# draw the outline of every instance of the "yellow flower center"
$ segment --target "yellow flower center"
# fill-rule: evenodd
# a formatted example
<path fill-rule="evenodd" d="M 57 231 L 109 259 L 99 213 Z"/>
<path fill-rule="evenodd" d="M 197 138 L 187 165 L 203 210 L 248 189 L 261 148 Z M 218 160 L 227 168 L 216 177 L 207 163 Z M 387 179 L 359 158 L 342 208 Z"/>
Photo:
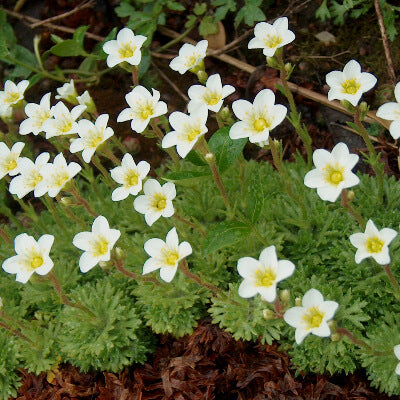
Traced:
<path fill-rule="evenodd" d="M 163 257 L 163 261 L 169 266 L 173 267 L 176 263 L 179 258 L 179 255 L 177 250 L 163 249 L 162 252 Z"/>
<path fill-rule="evenodd" d="M 44 111 L 40 112 L 35 116 L 34 124 L 37 128 L 41 128 L 42 124 L 48 119 L 50 118 L 50 112 Z"/>
<path fill-rule="evenodd" d="M 257 269 L 255 272 L 255 286 L 259 287 L 261 286 L 266 287 L 270 287 L 275 282 L 276 278 L 276 272 L 274 271 L 270 268 L 260 268 L 262 269 Z"/>
<path fill-rule="evenodd" d="M 217 93 L 207 90 L 203 97 L 205 102 L 209 105 L 212 106 L 217 104 L 221 99 L 221 95 L 220 95 Z"/>
<path fill-rule="evenodd" d="M 37 255 L 31 259 L 30 267 L 33 269 L 39 268 L 43 263 L 43 258 L 41 256 Z"/>
<path fill-rule="evenodd" d="M 380 240 L 378 237 L 374 236 L 375 237 L 369 238 L 367 239 L 366 244 L 367 251 L 370 253 L 380 253 L 384 245 L 384 241 Z"/>
<path fill-rule="evenodd" d="M 121 58 L 128 58 L 132 57 L 136 49 L 136 46 L 133 46 L 129 43 L 125 43 L 127 44 L 122 44 L 118 51 L 119 54 Z"/>
<path fill-rule="evenodd" d="M 14 170 L 17 166 L 17 163 L 15 159 L 14 158 L 10 158 L 6 161 L 5 165 L 7 170 L 10 171 Z"/>
<path fill-rule="evenodd" d="M 69 176 L 67 171 L 61 171 L 58 174 L 54 175 L 53 176 L 53 184 L 57 187 L 61 187 L 69 180 Z"/>
<path fill-rule="evenodd" d="M 158 211 L 165 209 L 167 202 L 166 196 L 165 195 L 160 193 L 156 193 L 154 196 L 151 204 L 152 208 L 156 209 Z"/>
<path fill-rule="evenodd" d="M 65 133 L 69 132 L 72 128 L 72 122 L 70 118 L 64 118 L 59 124 L 59 130 L 64 133 Z"/>
<path fill-rule="evenodd" d="M 153 105 L 149 104 L 146 104 L 141 110 L 140 114 L 140 118 L 144 120 L 145 120 L 150 117 L 150 116 L 154 114 L 154 109 Z"/>
<path fill-rule="evenodd" d="M 265 119 L 266 118 L 261 117 L 255 119 L 253 124 L 254 130 L 256 130 L 258 132 L 262 132 L 262 131 L 270 126 L 270 122 Z"/>
<path fill-rule="evenodd" d="M 186 138 L 188 142 L 192 142 L 194 140 L 200 135 L 201 131 L 198 127 L 196 127 L 190 126 L 192 127 L 187 127 L 186 134 Z"/>
<path fill-rule="evenodd" d="M 283 40 L 282 38 L 276 35 L 267 35 L 265 39 L 264 40 L 265 45 L 270 48 L 274 48 L 278 46 Z"/>
<path fill-rule="evenodd" d="M 125 186 L 135 186 L 137 185 L 139 180 L 139 176 L 137 172 L 133 170 L 129 170 L 125 177 Z"/>
<path fill-rule="evenodd" d="M 89 134 L 90 136 L 86 139 L 86 143 L 87 147 L 92 148 L 97 148 L 97 146 L 103 142 L 104 138 L 102 132 L 97 131 L 91 131 L 90 129 Z"/>
<path fill-rule="evenodd" d="M 344 167 L 339 166 L 337 163 L 333 165 L 328 164 L 328 165 L 324 167 L 325 173 L 324 172 L 325 181 L 330 184 L 337 186 L 338 184 L 344 180 L 343 174 L 344 172 Z"/>
<path fill-rule="evenodd" d="M 7 93 L 5 97 L 4 102 L 11 105 L 12 104 L 16 103 L 20 98 L 20 94 L 17 92 L 10 92 L 12 93 Z"/>
<path fill-rule="evenodd" d="M 29 185 L 34 188 L 38 183 L 42 181 L 43 178 L 41 174 L 40 176 L 40 173 L 36 171 L 34 171 L 30 177 L 29 181 Z"/>
<path fill-rule="evenodd" d="M 345 93 L 353 95 L 358 91 L 361 86 L 361 85 L 356 78 L 352 78 L 354 79 L 349 79 L 343 82 L 342 85 L 342 92 Z"/>
<path fill-rule="evenodd" d="M 100 237 L 93 243 L 92 252 L 94 257 L 99 257 L 105 255 L 108 251 L 108 242 L 104 237 Z"/>
<path fill-rule="evenodd" d="M 307 310 L 307 311 L 302 317 L 306 324 L 306 329 L 310 329 L 319 327 L 320 326 L 325 315 L 325 313 L 321 311 L 320 311 L 318 307 L 312 307 Z"/>
<path fill-rule="evenodd" d="M 196 63 L 199 56 L 193 55 L 189 57 L 186 57 L 185 67 L 190 68 L 188 67 L 193 67 Z"/>

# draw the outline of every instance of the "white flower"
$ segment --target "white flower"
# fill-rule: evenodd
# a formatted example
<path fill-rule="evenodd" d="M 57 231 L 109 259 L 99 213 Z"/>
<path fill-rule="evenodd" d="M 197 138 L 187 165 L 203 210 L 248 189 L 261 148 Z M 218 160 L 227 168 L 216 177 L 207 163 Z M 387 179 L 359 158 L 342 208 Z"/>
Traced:
<path fill-rule="evenodd" d="M 128 153 L 122 158 L 121 165 L 110 170 L 111 176 L 116 182 L 123 185 L 123 186 L 116 188 L 112 193 L 112 201 L 119 201 L 124 199 L 130 195 L 136 195 L 142 190 L 142 180 L 146 177 L 150 170 L 150 164 L 145 161 L 141 161 L 136 165 L 131 154 Z"/>
<path fill-rule="evenodd" d="M 395 348 L 393 350 L 395 355 L 398 360 L 400 360 L 400 344 L 393 347 Z M 398 365 L 396 367 L 395 373 L 398 375 L 400 375 L 400 363 L 398 363 Z"/>
<path fill-rule="evenodd" d="M 271 89 L 262 89 L 256 96 L 252 105 L 249 101 L 240 99 L 232 103 L 232 108 L 234 113 L 241 121 L 235 123 L 232 126 L 229 133 L 231 139 L 236 139 L 248 137 L 251 143 L 263 142 L 268 140 L 270 131 L 282 122 L 287 114 L 287 110 L 285 106 L 279 104 L 275 105 L 275 96 Z"/>
<path fill-rule="evenodd" d="M 147 37 L 140 35 L 135 35 L 131 29 L 127 28 L 123 28 L 117 35 L 117 39 L 108 41 L 103 45 L 103 51 L 108 55 L 107 60 L 107 64 L 109 68 L 113 67 L 118 64 L 125 61 L 132 65 L 138 65 L 141 60 L 141 52 L 140 50 Z"/>
<path fill-rule="evenodd" d="M 107 126 L 109 115 L 107 114 L 101 114 L 96 120 L 94 124 L 90 120 L 83 119 L 78 122 L 78 132 L 79 138 L 73 139 L 70 145 L 70 152 L 74 153 L 82 151 L 82 157 L 85 162 L 89 163 L 98 146 L 103 143 L 115 133 L 112 128 Z"/>
<path fill-rule="evenodd" d="M 20 171 L 19 172 L 18 161 L 19 157 L 22 150 L 25 145 L 26 144 L 22 142 L 18 142 L 14 144 L 10 150 L 4 142 L 0 142 L 0 179 L 4 177 L 4 176 L 8 174 L 11 176 L 17 175 Z"/>
<path fill-rule="evenodd" d="M 267 302 L 274 302 L 276 297 L 276 289 L 277 283 L 293 274 L 295 267 L 293 263 L 287 260 L 282 260 L 278 261 L 275 246 L 269 246 L 262 251 L 258 260 L 250 257 L 239 258 L 237 266 L 238 272 L 244 279 L 239 288 L 239 295 L 244 298 L 254 297 L 258 292 Z"/>
<path fill-rule="evenodd" d="M 186 43 L 181 47 L 179 51 L 179 55 L 172 60 L 169 65 L 171 69 L 183 74 L 189 70 L 193 70 L 195 72 L 197 68 L 201 68 L 204 58 L 205 58 L 208 45 L 208 40 L 201 40 L 195 45 L 193 45 Z"/>
<path fill-rule="evenodd" d="M 40 181 L 36 187 L 35 192 L 35 196 L 39 197 L 47 192 L 50 197 L 54 198 L 62 189 L 74 176 L 80 172 L 81 166 L 75 162 L 72 162 L 68 165 L 62 153 L 60 153 L 54 158 L 53 163 L 45 164 L 41 169 L 41 173 L 43 177 L 42 181 Z"/>
<path fill-rule="evenodd" d="M 338 307 L 338 303 L 333 301 L 324 301 L 322 294 L 317 289 L 311 289 L 304 294 L 301 307 L 294 307 L 287 310 L 284 315 L 284 320 L 292 327 L 296 328 L 295 337 L 296 343 L 300 344 L 308 334 L 312 333 L 313 334 L 320 337 L 330 337 L 331 332 L 327 322 L 332 319 Z"/>
<path fill-rule="evenodd" d="M 353 106 L 357 105 L 363 93 L 368 91 L 375 86 L 377 79 L 374 75 L 365 72 L 361 72 L 361 66 L 357 61 L 352 60 L 347 63 L 342 71 L 333 71 L 327 74 L 326 81 L 330 88 L 328 94 L 328 100 L 348 100 Z"/>
<path fill-rule="evenodd" d="M 175 226 L 167 233 L 165 243 L 163 240 L 156 238 L 150 239 L 144 243 L 144 249 L 151 258 L 146 261 L 143 267 L 143 275 L 154 271 L 160 268 L 160 278 L 166 282 L 171 282 L 175 275 L 180 261 L 192 253 L 192 247 L 187 241 L 180 243 L 177 234 Z"/>
<path fill-rule="evenodd" d="M 49 256 L 50 250 L 54 241 L 54 236 L 48 234 L 42 235 L 36 242 L 33 236 L 29 236 L 27 233 L 23 233 L 15 237 L 15 249 L 16 255 L 5 260 L 2 265 L 3 270 L 8 273 L 16 274 L 16 281 L 23 283 L 26 283 L 34 272 L 40 275 L 45 275 L 53 268 L 53 263 Z"/>
<path fill-rule="evenodd" d="M 248 49 L 263 48 L 263 54 L 268 57 L 272 57 L 278 48 L 282 47 L 291 42 L 295 39 L 295 34 L 288 29 L 288 21 L 287 17 L 280 17 L 272 25 L 265 22 L 259 22 L 254 28 L 254 33 L 255 37 L 251 39 L 248 45 Z"/>
<path fill-rule="evenodd" d="M 230 95 L 235 91 L 234 87 L 230 85 L 226 85 L 222 86 L 221 78 L 219 74 L 216 74 L 209 76 L 206 82 L 206 86 L 200 85 L 192 85 L 188 90 L 188 95 L 191 100 L 188 105 L 188 109 L 192 103 L 198 103 L 207 107 L 209 111 L 218 112 L 221 108 L 223 103 L 223 99 Z"/>
<path fill-rule="evenodd" d="M 22 198 L 30 192 L 34 190 L 34 196 L 38 197 L 36 188 L 43 178 L 41 171 L 42 167 L 48 165 L 48 161 L 50 157 L 49 153 L 45 152 L 39 155 L 34 162 L 28 158 L 24 157 L 18 159 L 18 168 L 21 174 L 12 179 L 10 183 L 9 188 L 10 193 L 15 194 L 20 199 Z"/>
<path fill-rule="evenodd" d="M 120 231 L 116 229 L 110 229 L 107 219 L 103 216 L 98 216 L 94 221 L 92 225 L 92 232 L 87 231 L 76 234 L 73 239 L 73 245 L 84 251 L 79 260 L 79 265 L 81 272 L 85 273 L 87 272 L 100 262 L 109 261 L 111 257 L 110 253 L 114 245 L 120 236 Z"/>
<path fill-rule="evenodd" d="M 82 105 L 86 106 L 86 110 L 88 113 L 92 113 L 96 112 L 96 107 L 92 98 L 87 90 L 81 95 L 76 97 L 77 100 L 80 105 Z"/>
<path fill-rule="evenodd" d="M 385 265 L 390 263 L 389 249 L 388 247 L 392 240 L 397 236 L 397 232 L 390 228 L 383 228 L 382 230 L 378 230 L 372 220 L 368 220 L 365 231 L 364 233 L 356 233 L 351 235 L 349 239 L 353 246 L 357 247 L 357 251 L 355 256 L 355 260 L 358 265 L 364 258 L 372 257 L 379 265 Z"/>
<path fill-rule="evenodd" d="M 77 97 L 78 95 L 74 85 L 74 81 L 72 78 L 69 83 L 65 83 L 62 87 L 58 88 L 57 87 L 57 92 L 59 94 L 54 97 L 57 99 L 63 99 L 67 101 L 72 104 L 77 104 Z"/>
<path fill-rule="evenodd" d="M 161 186 L 157 180 L 153 179 L 148 179 L 143 186 L 144 195 L 138 196 L 134 201 L 133 205 L 136 211 L 142 214 L 144 214 L 146 223 L 150 226 L 162 216 L 166 218 L 171 217 L 174 213 L 174 209 L 171 201 L 176 197 L 176 191 L 174 183 L 168 182 Z"/>
<path fill-rule="evenodd" d="M 43 131 L 43 125 L 51 116 L 50 105 L 50 101 L 51 93 L 46 93 L 42 98 L 39 105 L 34 103 L 28 103 L 25 107 L 25 114 L 29 117 L 20 123 L 19 132 L 22 135 L 26 135 L 30 133 L 37 135 Z"/>
<path fill-rule="evenodd" d="M 117 122 L 122 122 L 131 120 L 131 129 L 139 133 L 144 131 L 149 123 L 150 119 L 157 117 L 166 113 L 167 111 L 167 106 L 165 102 L 159 101 L 160 97 L 159 91 L 152 89 L 153 95 L 144 87 L 139 85 L 134 87 L 132 91 L 125 96 L 127 102 L 130 107 L 123 110 L 117 117 Z"/>
<path fill-rule="evenodd" d="M 23 80 L 16 85 L 13 81 L 7 80 L 4 85 L 4 91 L 0 91 L 0 109 L 4 110 L 11 106 L 17 105 L 20 101 L 24 99 L 24 93 L 29 84 L 29 80 Z"/>
<path fill-rule="evenodd" d="M 46 139 L 56 136 L 74 134 L 78 132 L 78 124 L 76 120 L 85 110 L 87 106 L 79 105 L 75 106 L 70 112 L 63 102 L 59 102 L 50 109 L 52 117 L 43 123 L 42 128 L 46 133 Z"/>
<path fill-rule="evenodd" d="M 391 135 L 394 139 L 398 139 L 400 136 L 400 82 L 396 84 L 394 91 L 396 102 L 391 102 L 384 104 L 377 109 L 376 116 L 385 120 L 394 121 L 390 125 L 389 131 Z"/>
<path fill-rule="evenodd" d="M 13 109 L 11 106 L 3 106 L 5 107 L 0 107 L 0 118 L 6 123 L 8 123 L 12 121 Z"/>
<path fill-rule="evenodd" d="M 165 135 L 162 141 L 162 148 L 168 148 L 174 146 L 176 146 L 177 153 L 183 158 L 190 152 L 201 136 L 203 136 L 208 130 L 206 126 L 208 111 L 206 107 L 201 106 L 196 108 L 188 115 L 178 111 L 173 112 L 169 117 L 169 121 L 171 126 L 174 130 Z"/>
<path fill-rule="evenodd" d="M 358 155 L 349 153 L 349 149 L 345 143 L 340 142 L 333 148 L 331 153 L 324 149 L 316 149 L 313 154 L 313 159 L 316 169 L 311 170 L 305 175 L 304 184 L 310 188 L 317 188 L 317 193 L 323 201 L 324 200 L 335 202 L 343 189 L 357 185 L 359 183 L 359 179 L 351 170 L 357 163 L 359 159 Z"/>

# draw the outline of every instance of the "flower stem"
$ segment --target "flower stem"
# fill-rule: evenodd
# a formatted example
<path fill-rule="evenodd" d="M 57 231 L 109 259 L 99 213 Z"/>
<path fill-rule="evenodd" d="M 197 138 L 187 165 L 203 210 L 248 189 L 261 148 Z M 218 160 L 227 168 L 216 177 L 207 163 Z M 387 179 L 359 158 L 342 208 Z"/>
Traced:
<path fill-rule="evenodd" d="M 112 188 L 116 187 L 115 186 L 115 184 L 110 175 L 108 171 L 105 169 L 97 155 L 94 155 L 91 160 L 98 170 L 100 171 L 108 185 Z"/>
<path fill-rule="evenodd" d="M 58 195 L 57 194 L 56 199 L 60 207 L 65 214 L 80 225 L 81 227 L 86 228 L 84 221 L 74 214 L 68 207 L 63 204 L 60 196 Z"/>
<path fill-rule="evenodd" d="M 150 121 L 150 125 L 152 128 L 153 132 L 160 141 L 161 142 L 163 141 L 164 135 L 160 128 L 158 126 L 153 120 Z M 177 167 L 180 167 L 180 163 L 179 158 L 174 148 L 167 148 L 165 149 L 164 149 L 169 155 L 172 159 Z"/>
<path fill-rule="evenodd" d="M 13 241 L 12 240 L 2 227 L 0 227 L 0 236 L 7 244 L 12 246 Z"/>
<path fill-rule="evenodd" d="M 79 204 L 83 205 L 85 209 L 86 209 L 88 213 L 95 217 L 97 217 L 100 215 L 92 209 L 89 204 L 80 194 L 78 190 L 73 181 L 71 181 L 71 184 L 69 189 L 71 194 L 73 195 L 78 203 Z"/>
<path fill-rule="evenodd" d="M 178 221 L 182 222 L 187 225 L 199 231 L 203 237 L 206 237 L 206 232 L 204 228 L 198 224 L 196 224 L 185 218 L 181 216 L 176 213 L 174 213 L 173 218 L 177 219 Z"/>
<path fill-rule="evenodd" d="M 358 129 L 358 133 L 363 139 L 368 149 L 370 155 L 367 161 L 373 169 L 377 178 L 378 184 L 378 201 L 382 204 L 383 196 L 383 175 L 384 173 L 383 164 L 379 162 L 380 155 L 377 154 L 373 145 L 369 137 L 368 133 L 362 123 L 361 116 L 361 111 L 359 106 L 357 106 L 356 111 L 354 115 L 354 120 L 356 125 Z"/>
<path fill-rule="evenodd" d="M 294 99 L 293 95 L 289 87 L 287 82 L 288 76 L 282 56 L 282 52 L 278 51 L 276 54 L 276 58 L 280 74 L 281 81 L 283 88 L 284 93 L 289 102 L 290 107 L 291 111 L 289 120 L 302 140 L 305 146 L 307 154 L 307 165 L 310 170 L 312 166 L 312 140 L 305 125 L 301 123 L 301 114 L 297 110 Z"/>
<path fill-rule="evenodd" d="M 123 267 L 124 261 L 120 259 L 113 257 L 114 264 L 117 270 L 124 275 L 128 277 L 137 281 L 151 282 L 156 285 L 160 286 L 160 283 L 155 279 L 151 277 L 145 277 L 141 275 L 135 273 L 128 270 Z"/>
<path fill-rule="evenodd" d="M 137 67 L 136 66 L 132 66 L 132 79 L 134 86 L 140 85 L 139 84 L 139 72 Z"/>
<path fill-rule="evenodd" d="M 0 321 L 0 327 L 1 327 L 15 335 L 21 338 L 27 342 L 31 344 L 33 344 L 33 341 L 26 336 L 18 330 L 16 329 L 12 329 L 9 325 L 5 323 Z"/>
<path fill-rule="evenodd" d="M 221 292 L 221 289 L 214 285 L 206 282 L 203 282 L 201 278 L 197 275 L 190 272 L 189 270 L 185 259 L 183 259 L 180 264 L 179 267 L 182 273 L 190 279 L 194 281 L 201 286 L 202 286 L 212 291 L 214 295 L 216 295 Z"/>
<path fill-rule="evenodd" d="M 48 210 L 49 210 L 58 226 L 60 227 L 65 234 L 67 234 L 67 229 L 63 222 L 60 219 L 57 213 L 57 211 L 53 203 L 53 199 L 51 198 L 46 194 L 44 197 L 41 197 L 41 200 Z"/>
<path fill-rule="evenodd" d="M 103 147 L 100 151 L 101 153 L 116 165 L 118 165 L 120 164 L 120 160 L 106 147 Z"/>
<path fill-rule="evenodd" d="M 349 192 L 345 189 L 343 189 L 341 193 L 341 205 L 348 210 L 349 214 L 359 223 L 361 227 L 365 230 L 366 224 L 361 214 L 351 203 L 351 199 L 349 196 Z"/>
<path fill-rule="evenodd" d="M 397 300 L 400 300 L 400 286 L 395 276 L 394 275 L 390 265 L 389 264 L 384 267 L 383 268 L 394 290 L 394 295 Z"/>

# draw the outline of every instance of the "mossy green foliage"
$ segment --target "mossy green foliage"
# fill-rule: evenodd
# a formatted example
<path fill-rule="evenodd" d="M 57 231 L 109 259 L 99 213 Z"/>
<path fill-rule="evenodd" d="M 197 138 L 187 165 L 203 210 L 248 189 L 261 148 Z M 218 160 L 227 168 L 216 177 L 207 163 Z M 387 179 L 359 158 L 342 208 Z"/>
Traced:
<path fill-rule="evenodd" d="M 232 213 L 227 212 L 206 166 L 198 162 L 183 161 L 179 171 L 169 164 L 178 190 L 174 205 L 177 213 L 203 226 L 208 235 L 204 238 L 200 231 L 179 220 L 162 218 L 150 227 L 145 224 L 143 216 L 134 211 L 131 197 L 117 205 L 111 201 L 111 190 L 100 178 L 88 183 L 79 179 L 80 189 L 95 210 L 101 211 L 112 227 L 122 232 L 117 245 L 125 254 L 124 268 L 140 276 L 143 264 L 148 257 L 143 248 L 144 241 L 156 237 L 163 239 L 172 226 L 176 226 L 180 241 L 187 240 L 191 245 L 194 253 L 187 258 L 189 269 L 203 280 L 219 287 L 222 291 L 214 297 L 211 291 L 199 286 L 178 271 L 173 281 L 168 284 L 160 280 L 157 272 L 150 274 L 158 283 L 129 279 L 118 272 L 111 263 L 96 267 L 84 275 L 79 271 L 78 260 L 81 252 L 72 245 L 72 238 L 79 231 L 59 209 L 59 218 L 65 224 L 64 230 L 57 226 L 49 213 L 44 210 L 40 217 L 43 224 L 26 227 L 10 226 L 14 236 L 24 231 L 37 237 L 45 233 L 55 234 L 55 242 L 50 254 L 55 264 L 54 270 L 71 301 L 80 302 L 93 313 L 93 317 L 81 310 L 63 305 L 47 279 L 35 276 L 25 285 L 14 282 L 14 277 L 0 271 L 0 291 L 4 296 L 4 311 L 27 326 L 22 332 L 35 342 L 35 347 L 1 332 L 0 340 L 11 342 L 19 350 L 13 355 L 2 349 L 1 362 L 7 364 L 8 375 L 2 386 L 9 395 L 17 383 L 14 372 L 19 365 L 37 373 L 51 369 L 59 363 L 68 361 L 84 370 L 102 370 L 117 371 L 134 362 L 144 362 L 146 356 L 154 347 L 156 333 L 171 334 L 178 337 L 191 333 L 199 320 L 207 315 L 238 339 L 272 343 L 275 339 L 292 357 L 293 363 L 299 371 L 322 373 L 351 372 L 364 364 L 374 385 L 387 392 L 400 394 L 400 386 L 392 368 L 396 363 L 392 347 L 400 341 L 394 333 L 400 317 L 400 310 L 382 268 L 367 259 L 357 266 L 354 260 L 355 249 L 349 242 L 349 235 L 362 230 L 339 203 L 323 202 L 314 191 L 304 186 L 303 181 L 306 170 L 304 161 L 297 157 L 295 162 L 285 164 L 297 198 L 306 205 L 305 210 L 285 193 L 282 178 L 269 163 L 250 161 L 221 159 L 219 167 L 226 170 L 222 176 L 233 205 Z M 294 343 L 294 330 L 281 319 L 264 316 L 274 310 L 274 306 L 262 300 L 260 296 L 249 299 L 239 298 L 238 289 L 241 279 L 235 268 L 240 257 L 258 258 L 262 250 L 269 245 L 276 246 L 278 258 L 292 261 L 297 266 L 293 276 L 279 283 L 278 292 L 288 288 L 290 297 L 285 306 L 290 307 L 312 287 L 322 292 L 324 299 L 339 302 L 339 307 L 335 317 L 338 326 L 350 330 L 357 337 L 367 336 L 372 347 L 382 328 L 392 338 L 385 343 L 383 356 L 363 355 L 345 338 L 337 342 L 309 335 L 299 346 Z M 378 205 L 373 198 L 378 186 L 374 178 L 360 174 L 361 184 L 355 188 L 354 204 L 366 219 L 372 218 L 379 229 L 386 227 L 397 228 L 400 220 L 400 183 L 392 178 L 384 178 L 384 203 Z M 394 273 L 398 274 L 400 239 L 396 238 L 390 246 Z M 84 223 L 80 230 L 89 230 L 94 219 L 77 206 L 73 211 Z M 0 253 L 4 259 L 14 254 L 13 248 L 1 242 Z M 394 316 L 392 320 L 384 319 L 389 313 Z M 390 381 L 384 381 L 390 371 Z"/>

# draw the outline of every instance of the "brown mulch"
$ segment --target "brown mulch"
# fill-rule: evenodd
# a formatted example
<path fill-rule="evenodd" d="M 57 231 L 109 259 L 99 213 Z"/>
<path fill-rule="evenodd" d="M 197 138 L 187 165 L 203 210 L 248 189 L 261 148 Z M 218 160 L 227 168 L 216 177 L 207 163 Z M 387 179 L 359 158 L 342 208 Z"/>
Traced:
<path fill-rule="evenodd" d="M 119 373 L 80 373 L 78 369 L 69 365 L 63 365 L 50 384 L 43 373 L 37 377 L 22 370 L 22 385 L 18 393 L 17 400 L 156 400 L 264 400 L 268 399 L 291 400 L 305 399 L 309 400 L 350 399 L 356 400 L 391 399 L 379 393 L 369 387 L 366 378 L 358 374 L 329 377 L 320 375 L 309 375 L 305 378 L 295 377 L 287 354 L 277 351 L 277 345 L 262 345 L 249 342 L 235 341 L 231 335 L 206 320 L 197 327 L 192 335 L 177 340 L 165 335 L 160 338 L 160 345 L 147 364 L 134 366 Z"/>

